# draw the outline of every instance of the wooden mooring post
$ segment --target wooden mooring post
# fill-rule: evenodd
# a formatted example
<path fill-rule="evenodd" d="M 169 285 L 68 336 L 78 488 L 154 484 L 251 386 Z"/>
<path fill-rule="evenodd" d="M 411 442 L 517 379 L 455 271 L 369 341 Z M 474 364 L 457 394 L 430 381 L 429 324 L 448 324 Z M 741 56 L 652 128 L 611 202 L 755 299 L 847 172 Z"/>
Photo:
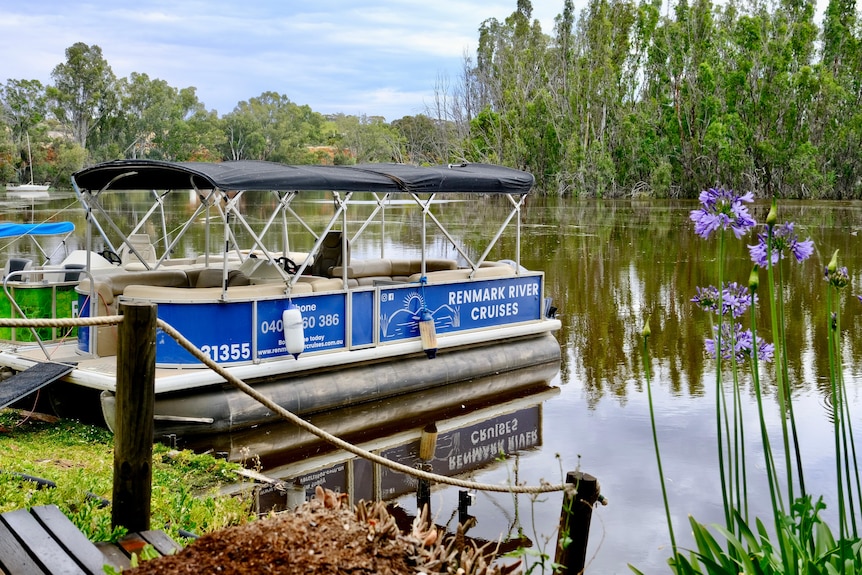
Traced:
<path fill-rule="evenodd" d="M 154 430 L 154 398 L 157 310 L 154 304 L 121 304 L 119 310 L 124 320 L 119 324 L 118 335 L 116 396 L 116 418 L 114 426 L 114 472 L 112 518 L 112 527 L 123 526 L 130 532 L 148 531 L 150 527 L 152 480 L 152 449 Z"/>
<path fill-rule="evenodd" d="M 435 423 L 430 423 L 424 427 L 420 435 L 419 450 L 419 455 L 420 461 L 414 466 L 418 469 L 429 472 L 433 470 L 430 462 L 435 456 L 438 431 Z M 424 507 L 428 506 L 428 517 L 431 517 L 430 501 L 431 493 L 431 482 L 426 479 L 418 479 L 417 488 L 417 516 L 421 516 Z"/>
<path fill-rule="evenodd" d="M 574 489 L 568 489 L 564 492 L 556 551 L 555 562 L 562 566 L 562 572 L 571 575 L 583 573 L 585 566 L 588 539 L 593 506 L 599 501 L 606 505 L 604 498 L 600 494 L 599 485 L 596 478 L 588 474 L 577 471 L 567 472 L 566 483 L 574 485 Z"/>

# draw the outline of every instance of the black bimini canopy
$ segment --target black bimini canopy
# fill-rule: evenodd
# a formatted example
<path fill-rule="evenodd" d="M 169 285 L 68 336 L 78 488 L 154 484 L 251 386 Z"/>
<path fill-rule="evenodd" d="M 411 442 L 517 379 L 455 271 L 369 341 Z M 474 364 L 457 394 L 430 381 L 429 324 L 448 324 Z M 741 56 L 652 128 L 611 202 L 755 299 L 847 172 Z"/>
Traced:
<path fill-rule="evenodd" d="M 353 166 L 289 165 L 259 161 L 238 161 L 218 163 L 187 162 L 177 163 L 148 160 L 117 160 L 96 165 L 77 172 L 72 176 L 73 185 L 82 190 L 97 191 L 103 189 L 130 190 L 152 189 L 167 190 L 212 189 L 216 188 L 227 191 L 298 191 L 305 190 L 429 193 L 528 194 L 535 180 L 531 174 L 510 168 L 485 164 L 461 164 L 445 166 L 423 167 L 401 164 L 366 164 Z"/>

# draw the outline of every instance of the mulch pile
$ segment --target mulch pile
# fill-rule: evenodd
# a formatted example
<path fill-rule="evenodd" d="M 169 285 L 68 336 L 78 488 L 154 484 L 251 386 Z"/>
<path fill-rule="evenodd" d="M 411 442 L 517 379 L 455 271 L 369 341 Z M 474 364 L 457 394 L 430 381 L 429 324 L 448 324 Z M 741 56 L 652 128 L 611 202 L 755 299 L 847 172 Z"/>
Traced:
<path fill-rule="evenodd" d="M 167 575 L 215 573 L 227 575 L 268 573 L 314 575 L 325 574 L 387 574 L 446 573 L 470 575 L 503 575 L 515 571 L 520 565 L 491 565 L 493 550 L 481 549 L 465 538 L 461 527 L 456 535 L 447 535 L 429 523 L 427 515 L 417 517 L 410 531 L 402 533 L 383 503 L 360 501 L 352 511 L 343 506 L 343 499 L 332 492 L 318 488 L 316 497 L 293 511 L 202 536 L 175 555 L 165 556 L 142 562 L 140 566 L 124 573 L 137 575 L 154 574 Z"/>

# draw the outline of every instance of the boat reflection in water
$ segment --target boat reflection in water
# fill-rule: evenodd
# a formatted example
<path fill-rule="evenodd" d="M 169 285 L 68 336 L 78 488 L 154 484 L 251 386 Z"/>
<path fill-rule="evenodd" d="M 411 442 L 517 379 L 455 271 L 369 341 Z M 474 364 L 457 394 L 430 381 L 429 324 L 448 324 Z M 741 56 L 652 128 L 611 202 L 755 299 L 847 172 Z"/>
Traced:
<path fill-rule="evenodd" d="M 388 459 L 410 466 L 424 463 L 426 469 L 445 476 L 465 474 L 500 462 L 503 456 L 540 446 L 542 442 L 542 402 L 559 394 L 559 388 L 549 385 L 561 366 L 558 361 L 484 378 L 311 416 L 307 420 L 332 434 Z M 193 441 L 182 446 L 197 450 L 208 449 L 224 453 L 230 460 L 243 462 L 258 457 L 265 475 L 302 490 L 306 499 L 312 496 L 317 486 L 348 494 L 351 503 L 361 499 L 390 500 L 416 490 L 416 479 L 335 449 L 315 436 L 291 423 L 285 422 Z M 433 457 L 425 461 L 418 456 L 422 430 L 431 424 L 436 427 L 437 439 Z M 261 511 L 267 511 L 266 507 L 261 500 Z"/>

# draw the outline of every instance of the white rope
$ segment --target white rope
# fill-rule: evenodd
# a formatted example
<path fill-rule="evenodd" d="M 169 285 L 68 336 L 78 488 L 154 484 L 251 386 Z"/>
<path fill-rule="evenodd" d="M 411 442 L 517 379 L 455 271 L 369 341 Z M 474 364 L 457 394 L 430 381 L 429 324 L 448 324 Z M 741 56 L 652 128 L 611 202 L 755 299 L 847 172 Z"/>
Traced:
<path fill-rule="evenodd" d="M 120 315 L 110 316 L 84 317 L 74 318 L 38 319 L 10 318 L 0 318 L 0 327 L 82 327 L 119 324 L 124 317 Z"/>
<path fill-rule="evenodd" d="M 349 443 L 317 427 L 272 401 L 213 361 L 167 322 L 157 319 L 158 326 L 201 362 L 214 371 L 237 389 L 248 395 L 281 417 L 333 445 L 362 458 L 416 478 L 473 490 L 496 492 L 533 494 L 562 491 L 567 488 L 566 484 L 557 484 L 543 483 L 538 486 L 512 485 L 499 485 L 466 481 L 421 470 L 393 461 Z M 120 323 L 124 316 L 104 316 L 91 318 L 45 319 L 32 320 L 18 319 L 0 319 L 0 327 L 43 327 L 88 326 Z"/>

